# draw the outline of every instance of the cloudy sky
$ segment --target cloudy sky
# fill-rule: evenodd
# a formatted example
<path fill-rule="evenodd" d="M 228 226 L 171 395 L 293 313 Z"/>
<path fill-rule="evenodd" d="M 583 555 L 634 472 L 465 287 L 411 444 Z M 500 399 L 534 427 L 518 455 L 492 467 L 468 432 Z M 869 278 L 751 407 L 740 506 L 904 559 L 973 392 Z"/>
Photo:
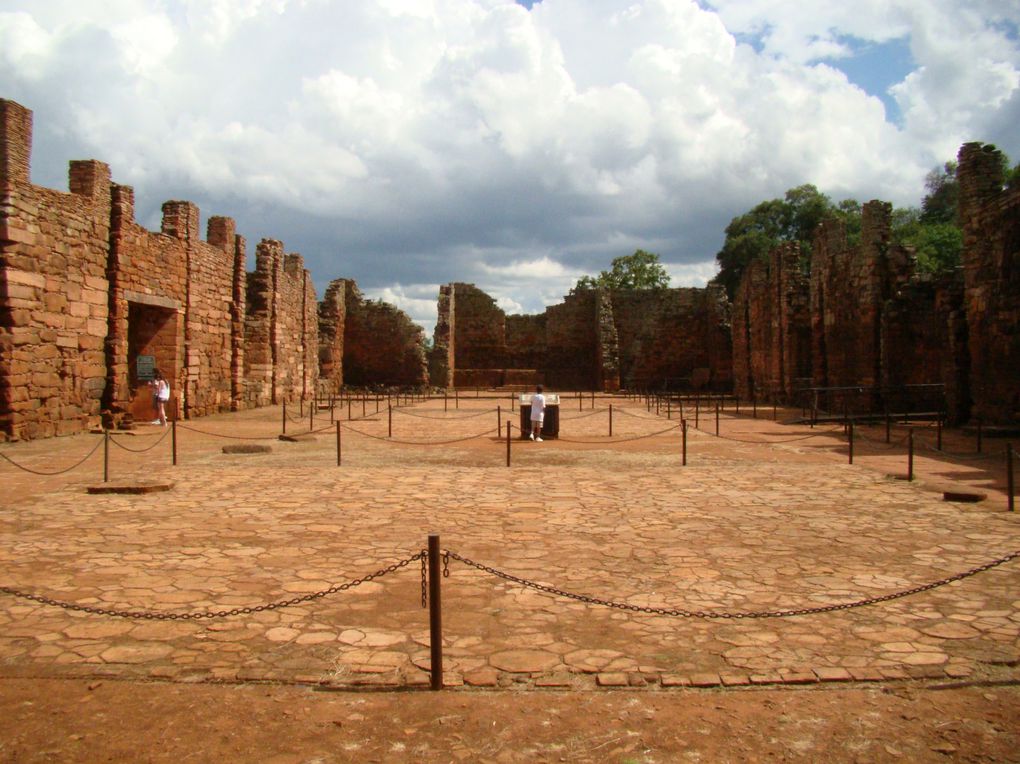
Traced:
<path fill-rule="evenodd" d="M 659 254 L 677 285 L 702 285 L 712 274 L 724 227 L 733 216 L 798 184 L 813 183 L 833 198 L 884 199 L 900 205 L 918 205 L 926 172 L 950 158 L 967 139 L 993 142 L 1020 162 L 1020 4 L 1012 0 L 504 0 L 0 0 L 0 94 L 35 111 L 33 182 L 65 190 L 68 160 L 90 158 L 107 161 L 117 182 L 135 187 L 138 221 L 158 231 L 163 200 L 191 199 L 208 215 L 231 215 L 248 240 L 250 263 L 259 238 L 275 238 L 304 257 L 320 296 L 333 278 L 353 277 L 368 295 L 396 303 L 431 332 L 439 284 L 474 281 L 510 312 L 533 313 L 561 299 L 580 275 L 605 269 L 613 258 L 642 248 Z"/>

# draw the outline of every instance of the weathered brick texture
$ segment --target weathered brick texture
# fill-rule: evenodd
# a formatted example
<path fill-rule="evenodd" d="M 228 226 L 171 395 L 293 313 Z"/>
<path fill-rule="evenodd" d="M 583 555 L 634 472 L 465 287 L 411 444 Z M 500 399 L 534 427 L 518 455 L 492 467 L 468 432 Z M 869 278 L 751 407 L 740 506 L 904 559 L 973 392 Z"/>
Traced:
<path fill-rule="evenodd" d="M 428 385 L 428 377 L 422 328 L 412 322 L 406 314 L 393 306 L 380 301 L 366 300 L 353 280 L 343 280 L 345 311 L 343 341 L 343 384 L 359 387 L 375 385 L 420 388 Z"/>
<path fill-rule="evenodd" d="M 38 187 L 30 183 L 32 113 L 16 103 L 0 100 L 0 439 L 33 438 L 80 432 L 99 420 L 101 409 L 109 410 L 113 422 L 152 417 L 151 391 L 138 372 L 138 357 L 150 357 L 171 382 L 173 408 L 188 417 L 272 402 L 283 396 L 311 396 L 318 376 L 317 304 L 311 281 L 298 256 L 278 257 L 259 264 L 272 275 L 268 284 L 259 271 L 251 279 L 269 289 L 256 302 L 273 310 L 246 320 L 245 242 L 229 218 L 211 217 L 205 243 L 200 238 L 199 208 L 185 200 L 165 203 L 160 233 L 149 232 L 135 222 L 133 189 L 111 183 L 109 166 L 93 160 L 71 162 L 68 194 Z M 266 315 L 264 333 L 252 329 L 256 363 L 246 362 L 245 334 L 249 324 L 258 328 Z M 247 368 L 255 367 L 252 381 L 245 378 Z"/>
<path fill-rule="evenodd" d="M 990 146 L 968 142 L 959 151 L 957 176 L 960 186 L 959 212 L 964 234 L 963 258 L 965 306 L 969 343 L 969 375 L 974 417 L 985 422 L 1020 425 L 1020 190 L 1003 191 L 1003 160 L 1001 152 Z"/>
<path fill-rule="evenodd" d="M 727 390 L 731 383 L 732 365 L 727 303 L 718 289 L 617 290 L 585 290 L 570 295 L 538 316 L 506 316 L 491 297 L 469 284 L 456 283 L 442 287 L 431 369 L 457 386 L 486 386 L 546 384 L 553 388 L 616 390 L 622 385 L 639 388 L 698 385 Z M 433 376 L 433 384 L 442 384 L 443 379 Z"/>

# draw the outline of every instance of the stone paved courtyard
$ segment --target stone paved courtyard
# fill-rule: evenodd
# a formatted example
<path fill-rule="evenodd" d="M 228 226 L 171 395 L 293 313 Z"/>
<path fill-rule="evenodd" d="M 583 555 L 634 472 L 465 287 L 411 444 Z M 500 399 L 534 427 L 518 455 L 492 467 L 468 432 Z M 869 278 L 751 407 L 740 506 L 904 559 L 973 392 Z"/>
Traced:
<path fill-rule="evenodd" d="M 343 466 L 336 465 L 336 440 L 326 412 L 318 412 L 314 436 L 297 443 L 279 442 L 280 408 L 215 416 L 183 423 L 178 432 L 179 466 L 170 466 L 170 440 L 155 426 L 116 440 L 139 454 L 111 447 L 113 481 L 173 481 L 169 492 L 87 495 L 85 487 L 102 482 L 101 449 L 79 468 L 62 476 L 35 476 L 0 462 L 8 499 L 0 513 L 0 585 L 93 607 L 180 613 L 250 607 L 321 591 L 415 556 L 437 532 L 444 550 L 551 587 L 631 605 L 698 611 L 763 611 L 808 608 L 892 593 L 941 579 L 1020 550 L 1018 515 L 1007 513 L 1000 459 L 948 459 L 929 450 L 918 456 L 913 484 L 891 476 L 906 469 L 903 455 L 863 441 L 851 466 L 841 430 L 723 415 L 722 434 L 772 445 L 717 438 L 707 416 L 688 438 L 688 466 L 682 466 L 679 429 L 636 440 L 675 425 L 637 401 L 614 400 L 614 439 L 608 439 L 608 400 L 562 406 L 561 441 L 514 442 L 509 470 L 492 400 L 463 398 L 457 403 L 432 400 L 394 413 L 392 443 L 385 408 L 343 424 Z M 725 685 L 842 681 L 892 681 L 907 677 L 1016 679 L 1020 647 L 1020 563 L 1016 560 L 958 582 L 892 601 L 834 613 L 758 619 L 681 618 L 630 612 L 535 591 L 452 560 L 442 586 L 446 685 L 547 687 Z M 339 593 L 281 609 L 202 620 L 139 620 L 83 614 L 0 594 L 0 669 L 7 677 L 104 676 L 401 686 L 428 683 L 428 614 L 421 606 L 421 563 L 414 561 L 394 572 Z M 40 472 L 71 465 L 96 445 L 95 434 L 3 446 L 0 453 Z M 937 489 L 978 487 L 989 499 L 976 505 L 945 502 Z M 247 436 L 272 447 L 266 454 L 223 454 L 222 447 Z M 947 433 L 947 448 L 970 449 L 965 435 Z M 287 424 L 291 434 L 309 430 L 307 418 Z M 518 420 L 505 398 L 501 418 Z M 473 440 L 424 446 L 477 434 Z"/>

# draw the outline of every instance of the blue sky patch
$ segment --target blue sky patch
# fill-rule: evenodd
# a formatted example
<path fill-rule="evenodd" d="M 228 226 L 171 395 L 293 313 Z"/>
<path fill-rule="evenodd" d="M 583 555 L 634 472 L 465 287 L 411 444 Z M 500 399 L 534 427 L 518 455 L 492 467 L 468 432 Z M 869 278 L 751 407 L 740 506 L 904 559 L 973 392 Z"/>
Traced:
<path fill-rule="evenodd" d="M 853 55 L 843 58 L 825 59 L 825 63 L 843 72 L 851 83 L 855 84 L 869 94 L 880 98 L 885 105 L 888 122 L 898 125 L 902 124 L 902 115 L 895 101 L 888 93 L 890 87 L 902 81 L 916 66 L 911 54 L 907 38 L 898 38 L 881 44 L 850 37 L 843 37 L 838 40 L 853 49 Z"/>

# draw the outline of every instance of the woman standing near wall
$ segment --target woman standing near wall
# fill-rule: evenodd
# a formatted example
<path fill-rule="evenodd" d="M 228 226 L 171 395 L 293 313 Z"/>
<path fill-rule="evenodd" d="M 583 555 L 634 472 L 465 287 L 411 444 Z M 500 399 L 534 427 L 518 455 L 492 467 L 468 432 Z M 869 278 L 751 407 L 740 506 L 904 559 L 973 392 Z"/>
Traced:
<path fill-rule="evenodd" d="M 165 407 L 170 395 L 170 388 L 169 384 L 162 374 L 159 369 L 155 369 L 153 382 L 154 404 L 157 417 L 152 423 L 166 426 L 167 422 Z"/>

